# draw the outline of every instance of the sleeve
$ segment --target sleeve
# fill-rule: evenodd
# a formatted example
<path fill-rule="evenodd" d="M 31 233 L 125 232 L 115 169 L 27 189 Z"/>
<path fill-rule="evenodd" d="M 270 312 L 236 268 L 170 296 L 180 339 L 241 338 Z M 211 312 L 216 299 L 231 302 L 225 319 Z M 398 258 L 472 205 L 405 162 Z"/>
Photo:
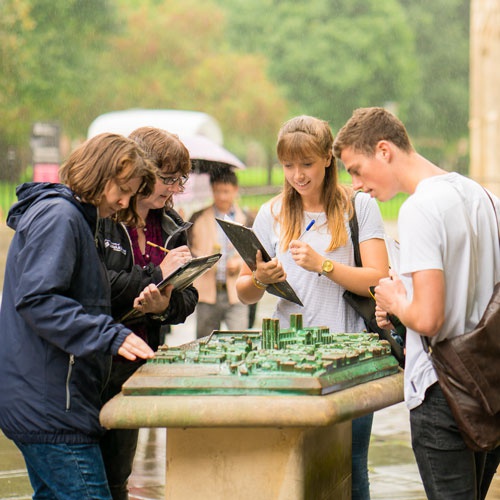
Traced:
<path fill-rule="evenodd" d="M 442 252 L 442 247 L 441 224 L 434 214 L 430 212 L 423 203 L 418 203 L 414 198 L 410 197 L 400 208 L 398 220 L 398 232 L 402 249 L 411 249 L 411 251 L 405 251 L 400 253 L 400 266 L 399 270 L 400 274 L 408 276 L 417 271 L 432 269 L 443 269 Z"/>
<path fill-rule="evenodd" d="M 82 238 L 93 238 L 89 231 L 82 227 L 81 215 L 62 209 L 61 204 L 53 204 L 33 219 L 25 234 L 26 240 L 16 259 L 18 281 L 15 291 L 15 303 L 17 311 L 35 333 L 63 351 L 80 356 L 87 356 L 97 352 L 116 354 L 120 345 L 131 331 L 120 324 L 116 324 L 111 316 L 103 314 L 92 314 L 88 312 L 91 307 L 98 312 L 109 308 L 109 301 L 96 297 L 88 297 L 95 302 L 86 308 L 74 296 L 72 289 L 76 286 L 74 282 L 81 259 L 87 259 L 85 266 L 92 265 L 93 258 L 97 267 L 101 266 L 97 255 L 82 254 L 82 249 L 88 248 L 87 244 L 82 242 Z M 78 294 L 84 296 L 85 291 L 81 292 Z"/>
<path fill-rule="evenodd" d="M 371 239 L 383 239 L 385 234 L 384 225 L 380 210 L 376 200 L 372 198 L 366 193 L 358 193 L 355 198 L 356 208 L 356 213 L 358 221 L 359 231 L 359 239 L 360 243 Z"/>
<path fill-rule="evenodd" d="M 108 269 L 108 277 L 111 285 L 112 307 L 112 315 L 117 318 L 120 317 L 133 307 L 134 300 L 142 291 L 145 287 L 152 283 L 159 283 L 162 279 L 162 273 L 160 267 L 148 266 L 144 268 L 138 265 L 133 265 L 130 271 L 123 270 L 118 272 Z"/>
<path fill-rule="evenodd" d="M 194 311 L 198 301 L 198 292 L 194 286 L 191 285 L 181 292 L 174 290 L 171 296 L 171 299 L 168 307 L 164 313 L 165 319 L 163 323 L 172 325 L 184 323 L 189 315 L 191 315 Z"/>

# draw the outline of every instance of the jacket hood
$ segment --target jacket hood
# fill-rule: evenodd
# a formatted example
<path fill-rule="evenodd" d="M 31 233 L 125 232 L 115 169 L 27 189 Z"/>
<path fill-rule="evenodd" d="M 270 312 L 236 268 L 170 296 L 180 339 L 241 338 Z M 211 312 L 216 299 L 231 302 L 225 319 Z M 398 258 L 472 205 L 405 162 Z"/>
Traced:
<path fill-rule="evenodd" d="M 7 220 L 7 225 L 12 229 L 16 230 L 21 219 L 28 209 L 40 201 L 53 197 L 60 197 L 64 198 L 77 207 L 83 214 L 91 226 L 95 226 L 97 218 L 97 211 L 95 206 L 78 201 L 73 192 L 69 187 L 63 184 L 43 182 L 30 182 L 19 185 L 16 189 L 18 201 L 13 204 L 8 213 Z"/>

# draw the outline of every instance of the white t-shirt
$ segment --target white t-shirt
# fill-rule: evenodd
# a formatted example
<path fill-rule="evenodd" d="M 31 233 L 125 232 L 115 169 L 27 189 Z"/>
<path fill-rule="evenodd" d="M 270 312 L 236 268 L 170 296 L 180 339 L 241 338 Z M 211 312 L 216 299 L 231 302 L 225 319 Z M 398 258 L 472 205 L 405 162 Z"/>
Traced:
<path fill-rule="evenodd" d="M 446 293 L 444 326 L 431 343 L 460 335 L 472 329 L 479 321 L 491 296 L 495 284 L 500 279 L 500 255 L 497 223 L 493 206 L 484 189 L 477 183 L 455 172 L 428 178 L 420 182 L 415 191 L 399 209 L 398 230 L 400 242 L 400 262 L 399 273 L 405 285 L 410 300 L 413 292 L 411 274 L 418 271 L 436 269 L 444 271 Z M 422 403 L 427 388 L 438 380 L 431 361 L 423 348 L 421 336 L 408 328 L 406 342 L 405 387 L 405 401 L 410 410 Z"/>
<path fill-rule="evenodd" d="M 342 296 L 345 289 L 328 278 L 306 270 L 296 264 L 288 251 L 282 252 L 279 246 L 279 225 L 275 221 L 271 213 L 271 201 L 261 207 L 254 222 L 253 229 L 256 234 L 271 257 L 277 257 L 282 264 L 287 275 L 287 280 L 305 306 L 303 307 L 283 299 L 278 300 L 274 316 L 280 320 L 280 328 L 289 327 L 289 315 L 297 313 L 303 314 L 303 326 L 326 326 L 333 332 L 360 332 L 365 329 L 364 322 L 345 301 Z M 326 251 L 331 239 L 328 230 L 325 213 L 304 212 L 303 229 L 312 219 L 316 221 L 312 228 L 301 238 L 320 254 L 337 262 L 355 267 L 353 250 L 348 221 L 345 222 L 348 234 L 348 241 L 346 245 L 330 252 Z M 377 203 L 366 194 L 360 192 L 356 197 L 356 213 L 358 221 L 360 243 L 366 240 L 376 238 L 384 239 L 383 221 Z M 276 214 L 279 210 L 279 202 L 273 208 Z"/>

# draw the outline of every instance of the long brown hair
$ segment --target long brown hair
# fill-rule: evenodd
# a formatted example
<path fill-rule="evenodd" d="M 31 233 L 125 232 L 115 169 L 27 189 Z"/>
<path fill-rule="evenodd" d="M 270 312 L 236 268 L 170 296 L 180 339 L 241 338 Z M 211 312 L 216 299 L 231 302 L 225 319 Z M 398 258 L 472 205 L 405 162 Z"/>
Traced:
<path fill-rule="evenodd" d="M 323 158 L 331 158 L 330 166 L 325 169 L 325 176 L 320 197 L 326 216 L 328 228 L 331 235 L 331 240 L 327 251 L 346 245 L 348 236 L 345 226 L 345 212 L 350 219 L 353 213 L 352 200 L 352 189 L 339 183 L 337 165 L 332 152 L 333 136 L 330 128 L 327 122 L 314 117 L 302 115 L 291 119 L 282 126 L 278 134 L 277 149 L 278 160 L 282 163 L 288 160 L 314 155 Z M 292 240 L 299 237 L 303 229 L 304 208 L 301 196 L 285 178 L 283 192 L 272 200 L 271 207 L 275 219 L 281 226 L 280 243 L 282 250 L 286 250 Z M 275 215 L 273 207 L 281 199 L 281 209 Z"/>

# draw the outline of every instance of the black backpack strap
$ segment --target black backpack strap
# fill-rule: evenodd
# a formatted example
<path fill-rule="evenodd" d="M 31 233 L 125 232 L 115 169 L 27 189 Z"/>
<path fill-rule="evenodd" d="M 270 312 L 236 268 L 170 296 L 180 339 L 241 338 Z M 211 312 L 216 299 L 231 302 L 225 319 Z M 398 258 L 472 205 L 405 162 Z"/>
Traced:
<path fill-rule="evenodd" d="M 353 212 L 352 218 L 349 221 L 349 225 L 351 234 L 351 238 L 353 246 L 354 256 L 356 267 L 362 267 L 362 262 L 360 253 L 359 242 L 359 227 L 356 212 L 355 203 L 355 199 L 358 192 L 356 192 L 352 198 Z"/>

